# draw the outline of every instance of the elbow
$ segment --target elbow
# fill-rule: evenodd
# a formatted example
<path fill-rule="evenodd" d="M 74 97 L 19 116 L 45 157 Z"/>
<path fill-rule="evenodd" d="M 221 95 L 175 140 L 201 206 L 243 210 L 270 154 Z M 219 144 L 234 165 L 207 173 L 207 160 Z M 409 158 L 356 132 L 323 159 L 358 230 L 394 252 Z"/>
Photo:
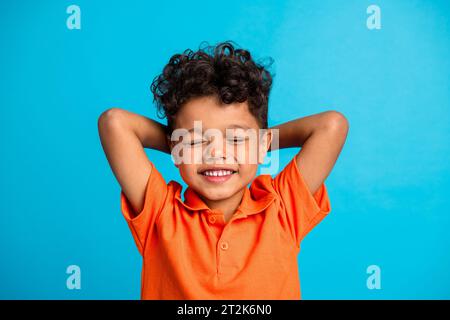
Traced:
<path fill-rule="evenodd" d="M 124 110 L 114 107 L 108 109 L 101 113 L 98 119 L 97 123 L 99 132 L 112 129 L 113 128 L 117 128 L 123 125 L 124 111 Z"/>
<path fill-rule="evenodd" d="M 347 118 L 340 112 L 332 110 L 333 111 L 328 111 L 326 114 L 326 118 L 324 126 L 326 129 L 331 130 L 335 132 L 341 132 L 347 134 L 347 133 L 349 129 L 349 122 Z"/>

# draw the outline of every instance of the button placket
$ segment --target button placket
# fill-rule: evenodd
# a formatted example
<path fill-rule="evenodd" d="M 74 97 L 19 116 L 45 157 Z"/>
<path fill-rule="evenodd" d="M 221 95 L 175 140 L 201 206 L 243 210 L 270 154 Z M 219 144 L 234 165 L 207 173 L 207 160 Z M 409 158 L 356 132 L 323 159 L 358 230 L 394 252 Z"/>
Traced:
<path fill-rule="evenodd" d="M 229 245 L 227 241 L 222 241 L 220 245 L 220 248 L 225 251 L 228 249 Z"/>
<path fill-rule="evenodd" d="M 225 225 L 220 237 L 219 237 L 217 245 L 217 258 L 218 256 L 217 265 L 217 270 L 219 275 L 223 275 L 223 270 L 222 266 L 224 265 L 224 260 L 225 262 L 225 267 L 227 264 L 227 255 L 229 255 L 230 245 L 228 236 L 230 231 L 231 225 L 230 223 L 229 223 Z"/>
<path fill-rule="evenodd" d="M 216 217 L 214 215 L 210 215 L 208 218 L 208 221 L 212 224 L 214 224 L 216 221 Z"/>

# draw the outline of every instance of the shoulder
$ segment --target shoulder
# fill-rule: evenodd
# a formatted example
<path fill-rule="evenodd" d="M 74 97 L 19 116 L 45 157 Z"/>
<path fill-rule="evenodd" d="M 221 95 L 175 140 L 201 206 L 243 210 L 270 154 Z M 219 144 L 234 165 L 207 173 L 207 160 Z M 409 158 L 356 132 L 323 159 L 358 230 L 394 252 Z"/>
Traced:
<path fill-rule="evenodd" d="M 171 180 L 167 183 L 168 193 L 169 193 L 173 196 L 178 195 L 180 195 L 183 190 L 183 186 L 177 181 L 175 180 Z"/>
<path fill-rule="evenodd" d="M 274 187 L 274 179 L 271 175 L 267 174 L 260 174 L 254 178 L 249 187 L 250 193 L 254 198 L 260 198 L 269 194 L 274 196 L 278 196 L 278 195 L 275 188 Z"/>

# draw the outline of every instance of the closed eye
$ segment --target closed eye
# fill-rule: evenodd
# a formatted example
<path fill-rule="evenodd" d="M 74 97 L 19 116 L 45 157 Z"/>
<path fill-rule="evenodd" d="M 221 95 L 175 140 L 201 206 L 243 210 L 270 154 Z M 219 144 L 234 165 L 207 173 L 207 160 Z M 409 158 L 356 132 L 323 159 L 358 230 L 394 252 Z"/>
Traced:
<path fill-rule="evenodd" d="M 190 146 L 199 145 L 207 141 L 205 140 L 195 140 L 197 141 L 192 141 L 188 143 Z"/>
<path fill-rule="evenodd" d="M 231 139 L 228 139 L 228 141 L 232 143 L 239 144 L 244 142 L 248 139 L 239 137 L 235 137 Z"/>

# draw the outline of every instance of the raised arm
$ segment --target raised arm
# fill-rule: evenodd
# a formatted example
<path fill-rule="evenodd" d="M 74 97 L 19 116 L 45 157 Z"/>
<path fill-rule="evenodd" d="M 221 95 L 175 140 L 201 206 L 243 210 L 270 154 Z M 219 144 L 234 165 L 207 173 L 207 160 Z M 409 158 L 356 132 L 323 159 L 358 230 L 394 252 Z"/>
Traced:
<path fill-rule="evenodd" d="M 137 214 L 143 209 L 146 186 L 151 170 L 150 162 L 143 148 L 151 148 L 166 153 L 170 153 L 166 138 L 166 126 L 146 117 L 118 108 L 111 108 L 102 113 L 98 119 L 98 127 L 101 143 L 111 168 L 123 191 Z"/>
<path fill-rule="evenodd" d="M 279 148 L 302 147 L 296 156 L 297 164 L 312 194 L 314 194 L 324 181 L 331 171 L 336 162 L 345 142 L 349 128 L 349 122 L 342 113 L 335 111 L 324 112 L 300 118 L 273 127 L 270 129 L 279 129 Z"/>

